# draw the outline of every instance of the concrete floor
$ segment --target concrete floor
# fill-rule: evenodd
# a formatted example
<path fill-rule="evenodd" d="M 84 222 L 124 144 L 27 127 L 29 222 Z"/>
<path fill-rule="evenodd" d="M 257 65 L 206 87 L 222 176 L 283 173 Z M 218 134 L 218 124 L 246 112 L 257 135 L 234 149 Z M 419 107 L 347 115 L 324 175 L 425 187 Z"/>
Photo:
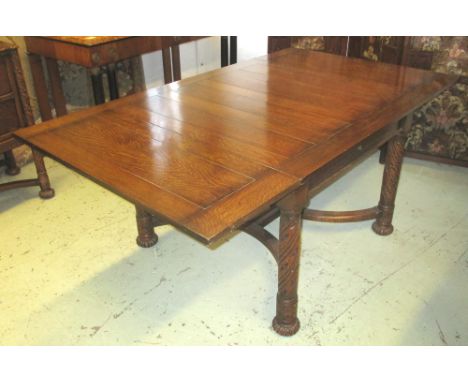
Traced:
<path fill-rule="evenodd" d="M 299 297 L 299 312 L 302 328 L 294 337 L 282 338 L 270 329 L 275 310 L 276 270 L 273 258 L 261 244 L 245 234 L 238 234 L 216 250 L 209 249 L 170 227 L 157 228 L 161 241 L 152 249 L 141 249 L 135 244 L 136 228 L 131 204 L 47 158 L 46 163 L 57 196 L 47 201 L 39 200 L 35 187 L 0 193 L 0 345 L 238 345 L 468 345 L 468 169 L 405 158 L 395 214 L 395 231 L 390 237 L 379 237 L 372 232 L 369 222 L 342 224 L 304 222 Z M 378 201 L 382 169 L 374 155 L 314 199 L 310 205 L 323 209 L 354 209 L 368 207 Z M 34 175 L 34 167 L 29 163 L 17 179 Z M 276 220 L 268 227 L 276 231 L 279 224 Z M 10 178 L 1 174 L 0 183 Z"/>

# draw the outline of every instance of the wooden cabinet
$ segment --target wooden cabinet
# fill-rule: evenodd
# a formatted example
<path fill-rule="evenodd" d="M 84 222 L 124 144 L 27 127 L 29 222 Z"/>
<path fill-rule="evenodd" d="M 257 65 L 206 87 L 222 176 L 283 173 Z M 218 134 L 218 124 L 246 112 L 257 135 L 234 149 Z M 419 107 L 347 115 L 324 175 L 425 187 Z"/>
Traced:
<path fill-rule="evenodd" d="M 16 164 L 14 157 L 11 150 L 21 144 L 13 136 L 13 132 L 19 128 L 33 124 L 33 119 L 21 68 L 18 57 L 16 47 L 2 42 L 0 42 L 0 153 L 4 154 L 7 174 L 12 175 L 19 173 L 19 169 Z"/>
<path fill-rule="evenodd" d="M 0 41 L 0 152 L 4 157 L 4 163 L 7 175 L 15 175 L 19 173 L 20 169 L 17 165 L 12 150 L 23 143 L 16 139 L 13 133 L 19 129 L 34 124 L 34 121 L 21 66 L 16 47 L 12 45 Z M 54 195 L 54 191 L 50 188 L 49 181 L 42 156 L 40 152 L 33 150 L 33 157 L 38 174 L 38 178 L 16 181 L 0 184 L 0 191 L 6 190 L 19 187 L 40 186 L 41 191 L 39 195 L 43 198 L 49 198 Z"/>

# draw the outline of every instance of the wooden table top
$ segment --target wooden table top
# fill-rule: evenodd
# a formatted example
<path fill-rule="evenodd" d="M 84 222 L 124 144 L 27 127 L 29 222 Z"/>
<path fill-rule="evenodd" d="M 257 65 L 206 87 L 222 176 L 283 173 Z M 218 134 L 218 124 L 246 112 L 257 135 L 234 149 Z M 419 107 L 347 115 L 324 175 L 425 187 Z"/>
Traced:
<path fill-rule="evenodd" d="M 227 67 L 69 115 L 20 131 L 17 135 L 39 149 L 133 202 L 137 203 L 203 242 L 211 242 L 267 210 L 277 201 L 330 161 L 364 141 L 388 124 L 396 121 L 453 83 L 456 78 L 420 70 L 303 50 L 290 49 Z"/>
<path fill-rule="evenodd" d="M 116 41 L 131 37 L 129 36 L 40 36 L 43 38 L 62 42 L 74 44 L 81 45 L 89 47 Z"/>
<path fill-rule="evenodd" d="M 6 51 L 14 49 L 16 49 L 16 46 L 12 44 L 2 41 L 0 41 L 0 52 Z"/>

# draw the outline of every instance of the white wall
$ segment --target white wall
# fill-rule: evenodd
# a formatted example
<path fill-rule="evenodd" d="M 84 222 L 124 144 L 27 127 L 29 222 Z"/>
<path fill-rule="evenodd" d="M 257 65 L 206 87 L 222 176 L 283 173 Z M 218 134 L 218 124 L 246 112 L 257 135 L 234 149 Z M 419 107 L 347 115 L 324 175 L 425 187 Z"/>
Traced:
<path fill-rule="evenodd" d="M 262 56 L 267 54 L 267 48 L 268 36 L 258 35 L 239 35 L 238 38 L 238 62 L 244 61 L 255 57 Z"/>
<path fill-rule="evenodd" d="M 208 71 L 216 69 L 220 67 L 220 37 L 211 37 L 180 45 L 181 63 L 182 78 L 185 78 Z M 255 57 L 267 54 L 267 36 L 238 36 L 238 62 L 240 62 Z M 164 84 L 163 75 L 162 52 L 154 52 L 149 54 L 143 55 L 143 65 L 146 83 L 148 88 Z"/>

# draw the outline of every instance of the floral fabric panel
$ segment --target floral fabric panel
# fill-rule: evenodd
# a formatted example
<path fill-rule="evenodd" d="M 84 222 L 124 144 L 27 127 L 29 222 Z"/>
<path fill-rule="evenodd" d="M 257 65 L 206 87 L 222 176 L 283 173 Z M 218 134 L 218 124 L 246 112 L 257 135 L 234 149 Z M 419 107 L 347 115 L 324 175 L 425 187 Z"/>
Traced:
<path fill-rule="evenodd" d="M 431 70 L 442 73 L 461 75 L 460 80 L 452 87 L 427 104 L 415 111 L 413 125 L 405 146 L 409 151 L 468 162 L 468 37 L 413 37 L 411 48 L 427 51 L 435 51 Z"/>
<path fill-rule="evenodd" d="M 440 40 L 439 44 L 440 50 L 435 54 L 432 67 L 433 70 L 438 72 L 466 76 L 468 76 L 468 37 L 438 37 Z"/>
<path fill-rule="evenodd" d="M 384 42 L 381 38 L 373 36 L 369 36 L 367 40 L 367 46 L 363 49 L 362 53 L 362 57 L 372 61 L 379 61 L 379 59 L 380 45 Z"/>
<path fill-rule="evenodd" d="M 406 148 L 412 151 L 429 154 L 436 156 L 466 161 L 468 161 L 468 77 L 463 77 L 458 83 L 418 110 L 415 111 L 414 116 L 413 125 L 406 143 Z"/>
<path fill-rule="evenodd" d="M 323 51 L 325 47 L 324 38 L 323 36 L 299 36 L 297 37 L 293 37 L 292 39 L 291 46 L 294 48 L 307 49 L 314 50 Z"/>
<path fill-rule="evenodd" d="M 441 37 L 437 36 L 419 36 L 415 37 L 412 37 L 411 46 L 413 49 L 417 50 L 435 52 L 440 50 L 441 46 Z"/>

